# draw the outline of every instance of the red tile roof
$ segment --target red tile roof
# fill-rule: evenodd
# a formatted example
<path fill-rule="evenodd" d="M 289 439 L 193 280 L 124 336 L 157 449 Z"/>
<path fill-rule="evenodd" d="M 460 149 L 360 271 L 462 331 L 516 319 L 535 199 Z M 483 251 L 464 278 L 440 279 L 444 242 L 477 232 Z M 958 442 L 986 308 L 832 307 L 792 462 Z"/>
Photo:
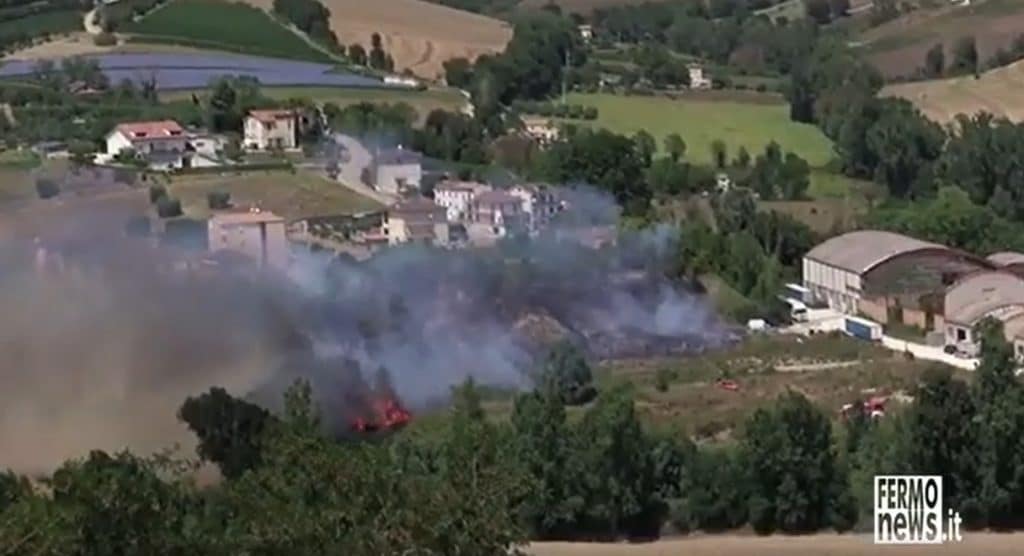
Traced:
<path fill-rule="evenodd" d="M 163 121 L 129 122 L 118 124 L 115 129 L 123 134 L 132 141 L 139 141 L 182 137 L 184 134 L 184 130 L 176 121 L 170 120 L 163 120 Z"/>

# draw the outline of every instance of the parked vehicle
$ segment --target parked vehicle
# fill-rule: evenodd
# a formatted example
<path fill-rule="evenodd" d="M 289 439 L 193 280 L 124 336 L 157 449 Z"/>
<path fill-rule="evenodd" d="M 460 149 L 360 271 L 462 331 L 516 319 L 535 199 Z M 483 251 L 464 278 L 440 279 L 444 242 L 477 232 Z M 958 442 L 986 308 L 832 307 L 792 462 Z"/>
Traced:
<path fill-rule="evenodd" d="M 846 334 L 861 339 L 869 341 L 877 341 L 881 339 L 882 335 L 882 326 L 878 323 L 857 317 L 847 316 L 844 320 L 843 329 Z"/>

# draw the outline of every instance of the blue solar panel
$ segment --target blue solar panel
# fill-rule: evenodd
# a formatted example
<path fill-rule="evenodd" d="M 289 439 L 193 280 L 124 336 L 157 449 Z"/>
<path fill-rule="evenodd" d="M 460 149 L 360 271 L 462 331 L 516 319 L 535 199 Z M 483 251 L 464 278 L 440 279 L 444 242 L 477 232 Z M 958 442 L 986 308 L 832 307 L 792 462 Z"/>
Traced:
<path fill-rule="evenodd" d="M 154 79 L 159 90 L 190 89 L 206 87 L 213 79 L 227 75 L 251 77 L 268 86 L 328 86 L 362 88 L 391 87 L 378 78 L 354 74 L 340 70 L 331 65 L 251 56 L 206 54 L 109 54 L 82 57 L 96 60 L 113 85 L 126 79 L 137 82 Z M 27 76 L 34 72 L 37 61 L 11 60 L 0 67 L 0 78 L 7 78 Z"/>

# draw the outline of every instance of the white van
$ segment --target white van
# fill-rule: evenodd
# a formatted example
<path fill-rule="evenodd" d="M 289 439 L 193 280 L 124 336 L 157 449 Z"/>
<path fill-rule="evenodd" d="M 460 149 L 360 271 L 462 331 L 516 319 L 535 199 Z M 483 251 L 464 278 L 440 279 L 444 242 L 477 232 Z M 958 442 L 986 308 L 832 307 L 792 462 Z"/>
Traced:
<path fill-rule="evenodd" d="M 784 296 L 780 296 L 780 299 L 790 306 L 790 317 L 793 322 L 806 322 L 808 319 L 807 307 L 805 303 L 799 300 Z"/>

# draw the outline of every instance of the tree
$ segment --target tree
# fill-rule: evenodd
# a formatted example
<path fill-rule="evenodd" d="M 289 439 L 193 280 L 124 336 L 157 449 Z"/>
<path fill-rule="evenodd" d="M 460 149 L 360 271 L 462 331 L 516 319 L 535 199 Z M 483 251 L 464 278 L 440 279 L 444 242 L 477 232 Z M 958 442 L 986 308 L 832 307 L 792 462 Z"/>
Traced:
<path fill-rule="evenodd" d="M 721 140 L 716 139 L 711 143 L 710 148 L 713 164 L 719 169 L 724 169 L 727 163 L 727 148 L 725 143 Z"/>
<path fill-rule="evenodd" d="M 474 421 L 483 421 L 485 418 L 485 414 L 482 404 L 482 396 L 480 390 L 472 376 L 464 381 L 461 385 L 452 388 L 452 408 L 453 414 L 459 418 L 463 418 Z"/>
<path fill-rule="evenodd" d="M 232 397 L 223 388 L 211 388 L 208 392 L 196 397 L 188 397 L 179 409 L 178 418 L 187 424 L 199 440 L 196 450 L 201 459 L 216 463 L 226 478 L 236 478 L 259 465 L 261 460 L 260 437 L 272 418 L 267 411 L 251 403 Z"/>
<path fill-rule="evenodd" d="M 580 349 L 570 342 L 563 341 L 556 344 L 548 351 L 541 368 L 539 380 L 542 389 L 558 396 L 566 405 L 580 405 L 588 402 L 596 396 L 596 390 L 592 383 L 593 379 L 591 369 Z"/>
<path fill-rule="evenodd" d="M 360 44 L 354 43 L 348 47 L 348 56 L 352 63 L 358 66 L 366 66 L 368 62 L 367 54 L 365 48 Z"/>
<path fill-rule="evenodd" d="M 637 150 L 637 154 L 645 167 L 649 166 L 657 149 L 657 144 L 654 138 L 646 131 L 640 129 L 633 137 L 633 142 Z"/>
<path fill-rule="evenodd" d="M 651 192 L 643 178 L 645 166 L 636 146 L 630 138 L 602 129 L 595 131 L 584 129 L 553 144 L 539 156 L 536 172 L 539 178 L 559 183 L 589 183 L 610 192 L 629 214 L 642 214 L 648 209 Z"/>
<path fill-rule="evenodd" d="M 750 522 L 758 533 L 768 533 L 777 529 L 789 533 L 813 532 L 827 525 L 852 527 L 856 510 L 848 493 L 847 479 L 838 467 L 831 436 L 831 426 L 827 418 L 804 397 L 791 391 L 780 397 L 770 409 L 759 409 L 746 421 L 741 442 L 744 460 L 750 467 L 751 477 Z"/>
<path fill-rule="evenodd" d="M 733 162 L 733 165 L 739 168 L 746 168 L 750 165 L 751 157 L 745 146 L 741 146 L 738 151 L 736 157 Z"/>
<path fill-rule="evenodd" d="M 819 24 L 826 24 L 830 22 L 832 17 L 832 10 L 829 0 L 807 0 L 805 3 L 805 8 L 807 16 Z"/>
<path fill-rule="evenodd" d="M 829 0 L 829 6 L 831 19 L 837 19 L 849 15 L 850 5 L 850 0 Z"/>
<path fill-rule="evenodd" d="M 670 158 L 662 158 L 654 161 L 646 173 L 646 181 L 654 192 L 664 195 L 675 195 L 687 191 L 695 190 L 695 184 L 690 183 L 690 171 L 691 167 L 687 164 L 682 164 L 674 161 Z"/>
<path fill-rule="evenodd" d="M 934 78 L 939 77 L 943 74 L 945 67 L 944 46 L 941 42 L 934 45 L 926 54 L 924 71 L 926 76 Z"/>
<path fill-rule="evenodd" d="M 680 479 L 678 465 L 657 465 L 657 445 L 643 430 L 636 415 L 633 399 L 626 388 L 620 387 L 602 393 L 594 407 L 585 414 L 579 428 L 581 452 L 579 456 L 582 467 L 583 510 L 585 514 L 577 526 L 579 533 L 604 536 L 656 537 L 669 508 L 663 485 L 677 485 Z"/>
<path fill-rule="evenodd" d="M 664 148 L 673 162 L 677 162 L 685 156 L 687 145 L 681 136 L 677 133 L 671 133 L 664 138 Z"/>
<path fill-rule="evenodd" d="M 517 464 L 530 476 L 530 490 L 518 507 L 519 516 L 535 538 L 563 538 L 574 535 L 579 512 L 583 509 L 583 500 L 579 493 L 579 460 L 575 456 L 577 444 L 574 432 L 566 421 L 565 408 L 560 396 L 543 390 L 517 396 L 511 419 Z"/>
<path fill-rule="evenodd" d="M 466 88 L 472 82 L 473 70 L 471 62 L 467 59 L 463 57 L 448 59 L 443 64 L 445 80 L 448 86 L 459 88 Z"/>
<path fill-rule="evenodd" d="M 978 53 L 975 38 L 972 36 L 964 36 L 956 41 L 953 48 L 953 59 L 950 68 L 951 72 L 957 74 L 977 74 L 978 70 Z"/>

